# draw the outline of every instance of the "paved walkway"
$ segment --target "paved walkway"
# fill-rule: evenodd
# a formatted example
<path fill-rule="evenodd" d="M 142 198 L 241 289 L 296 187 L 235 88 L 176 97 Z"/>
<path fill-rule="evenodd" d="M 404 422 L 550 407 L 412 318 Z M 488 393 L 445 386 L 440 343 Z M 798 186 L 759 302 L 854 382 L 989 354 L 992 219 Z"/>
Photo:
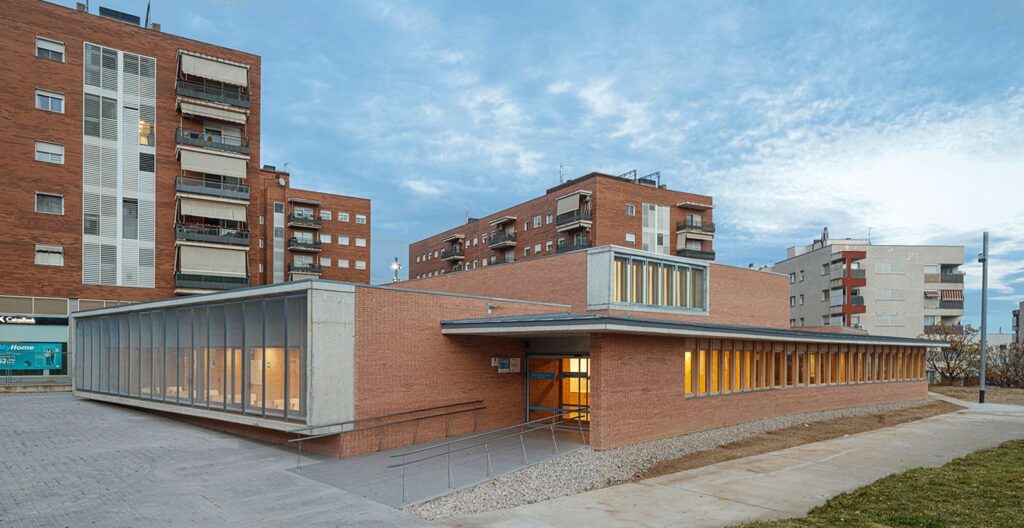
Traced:
<path fill-rule="evenodd" d="M 887 475 L 916 467 L 941 465 L 957 457 L 1010 440 L 1024 438 L 1024 406 L 966 404 L 967 410 L 933 417 L 892 427 L 726 462 L 642 481 L 625 484 L 505 510 L 445 520 L 441 524 L 463 527 L 530 527 L 629 526 L 658 527 L 666 526 L 719 527 L 754 521 L 801 516 L 835 495 L 863 486 Z"/>
<path fill-rule="evenodd" d="M 67 393 L 47 394 L 4 394 L 0 401 L 0 527 L 59 527 L 96 526 L 111 527 L 182 526 L 254 527 L 267 526 L 425 526 L 426 521 L 291 472 L 297 460 L 294 451 L 235 437 L 124 407 L 78 399 Z"/>

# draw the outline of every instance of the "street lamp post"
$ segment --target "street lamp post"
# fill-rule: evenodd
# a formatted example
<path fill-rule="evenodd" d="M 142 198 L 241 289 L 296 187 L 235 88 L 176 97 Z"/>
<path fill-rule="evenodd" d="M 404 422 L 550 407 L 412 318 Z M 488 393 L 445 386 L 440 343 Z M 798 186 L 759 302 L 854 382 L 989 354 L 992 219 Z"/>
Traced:
<path fill-rule="evenodd" d="M 981 352 L 980 366 L 979 395 L 979 403 L 985 403 L 986 375 L 987 339 L 987 311 L 988 291 L 987 292 L 988 273 L 989 233 L 987 231 L 983 233 L 983 248 L 982 252 L 979 256 L 979 261 L 982 265 L 982 287 L 980 352 Z"/>
<path fill-rule="evenodd" d="M 391 264 L 391 268 L 393 272 L 393 277 L 392 282 L 399 282 L 399 272 L 402 268 L 397 257 L 395 257 L 393 263 Z"/>

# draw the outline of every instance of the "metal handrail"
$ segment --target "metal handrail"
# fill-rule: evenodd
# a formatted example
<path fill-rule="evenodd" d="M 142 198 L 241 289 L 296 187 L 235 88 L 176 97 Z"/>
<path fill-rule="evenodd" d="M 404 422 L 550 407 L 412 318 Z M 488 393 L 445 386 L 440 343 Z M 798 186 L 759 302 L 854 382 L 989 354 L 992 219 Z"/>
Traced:
<path fill-rule="evenodd" d="M 487 407 L 479 406 L 426 416 L 410 418 L 390 422 L 382 423 L 364 427 L 341 431 L 308 436 L 288 440 L 289 443 L 296 442 L 301 442 L 309 440 L 344 434 L 353 432 L 369 430 L 377 428 L 411 422 L 426 419 L 452 415 L 472 411 L 485 409 Z"/>
<path fill-rule="evenodd" d="M 582 427 L 582 414 L 589 414 L 589 408 L 580 410 L 565 412 L 542 418 L 442 443 L 399 454 L 391 455 L 392 458 L 399 457 L 403 458 L 403 462 L 387 466 L 388 469 L 402 468 L 402 503 L 408 503 L 408 498 L 406 476 L 406 466 L 443 456 L 447 457 L 448 489 L 454 488 L 454 476 L 451 463 L 451 454 L 483 446 L 486 452 L 487 464 L 487 477 L 493 477 L 493 468 L 488 444 L 503 439 L 518 436 L 520 440 L 524 464 L 529 464 L 525 443 L 522 436 L 528 433 L 545 429 L 550 429 L 556 455 L 560 453 L 555 435 L 555 426 L 564 423 L 577 422 L 584 445 L 588 443 Z M 520 431 L 506 434 L 467 446 L 451 449 L 451 445 L 515 428 L 520 428 Z M 446 451 L 405 462 L 404 457 L 409 455 L 442 448 Z M 568 415 L 575 414 L 577 418 L 561 420 L 537 427 L 525 428 L 525 426 Z"/>
<path fill-rule="evenodd" d="M 295 433 L 299 433 L 303 431 L 347 425 L 358 422 L 374 420 L 415 413 L 441 409 L 463 405 L 478 404 L 483 403 L 483 400 L 468 401 L 448 404 L 405 411 L 370 417 L 352 419 L 341 422 L 323 425 L 310 426 L 294 429 L 288 432 Z"/>

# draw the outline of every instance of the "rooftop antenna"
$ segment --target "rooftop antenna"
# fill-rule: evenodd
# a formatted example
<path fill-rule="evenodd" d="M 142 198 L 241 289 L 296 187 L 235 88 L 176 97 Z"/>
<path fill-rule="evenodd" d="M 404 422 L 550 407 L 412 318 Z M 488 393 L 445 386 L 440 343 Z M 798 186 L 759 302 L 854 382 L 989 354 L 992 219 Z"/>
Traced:
<path fill-rule="evenodd" d="M 468 210 L 466 210 L 465 214 L 467 224 L 468 223 L 471 217 L 470 216 L 470 211 Z"/>
<path fill-rule="evenodd" d="M 867 236 L 869 246 L 871 243 L 871 235 L 872 227 L 870 226 L 868 226 L 868 234 Z"/>
<path fill-rule="evenodd" d="M 563 163 L 560 163 L 559 168 L 559 180 L 560 184 L 566 183 L 565 182 L 565 170 L 569 166 Z"/>
<path fill-rule="evenodd" d="M 151 4 L 151 0 L 147 2 L 147 7 L 146 11 L 144 27 L 148 29 L 150 26 L 150 18 Z"/>
<path fill-rule="evenodd" d="M 282 172 L 288 173 L 287 168 L 289 164 L 290 163 L 286 162 L 283 165 L 283 167 Z"/>

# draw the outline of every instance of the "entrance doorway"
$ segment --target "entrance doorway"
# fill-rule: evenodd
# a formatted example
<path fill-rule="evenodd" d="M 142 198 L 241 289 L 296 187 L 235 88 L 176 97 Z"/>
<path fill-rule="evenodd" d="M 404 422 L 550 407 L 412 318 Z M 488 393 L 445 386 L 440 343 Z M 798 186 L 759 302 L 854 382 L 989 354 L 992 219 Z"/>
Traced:
<path fill-rule="evenodd" d="M 584 427 L 589 426 L 589 399 L 590 391 L 589 358 L 584 356 L 533 356 L 527 358 L 527 420 L 532 421 L 565 413 L 561 420 L 581 420 Z"/>

